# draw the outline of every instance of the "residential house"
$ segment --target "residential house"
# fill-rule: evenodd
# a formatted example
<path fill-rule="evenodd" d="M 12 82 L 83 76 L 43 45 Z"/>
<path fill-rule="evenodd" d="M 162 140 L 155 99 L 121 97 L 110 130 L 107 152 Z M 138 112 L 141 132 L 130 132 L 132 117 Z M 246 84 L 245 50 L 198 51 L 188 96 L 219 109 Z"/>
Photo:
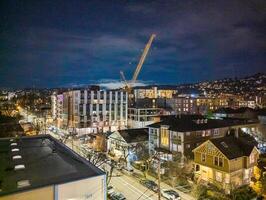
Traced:
<path fill-rule="evenodd" d="M 222 189 L 224 189 L 226 193 L 230 193 L 230 190 L 240 186 L 250 184 L 251 178 L 254 174 L 254 167 L 256 164 L 259 156 L 259 152 L 256 147 L 256 143 L 254 139 L 248 135 L 243 136 L 230 136 L 219 138 L 212 139 L 208 140 L 193 150 L 194 155 L 195 171 L 195 177 L 199 182 L 201 181 L 213 184 Z"/>
<path fill-rule="evenodd" d="M 114 132 L 108 137 L 107 146 L 108 153 L 116 160 L 122 159 L 123 160 L 127 163 L 127 166 L 131 162 L 139 159 L 138 156 L 138 152 L 142 150 L 146 147 L 147 147 L 148 141 L 148 128 L 141 128 L 139 129 L 131 129 L 119 130 Z"/>

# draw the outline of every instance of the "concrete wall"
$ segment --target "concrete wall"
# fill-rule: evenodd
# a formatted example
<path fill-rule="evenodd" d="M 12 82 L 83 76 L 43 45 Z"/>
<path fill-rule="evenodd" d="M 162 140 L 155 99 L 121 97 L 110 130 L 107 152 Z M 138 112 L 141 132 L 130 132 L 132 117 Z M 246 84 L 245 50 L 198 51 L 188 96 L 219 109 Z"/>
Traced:
<path fill-rule="evenodd" d="M 55 200 L 79 199 L 98 200 L 105 200 L 106 198 L 106 182 L 105 177 L 106 176 L 103 175 L 95 177 L 80 180 L 63 184 L 62 184 L 55 186 Z"/>
<path fill-rule="evenodd" d="M 1 197 L 0 196 L 0 200 L 53 200 L 54 198 L 54 193 L 53 186 L 48 186 L 43 188 L 30 190 L 25 192 L 21 192 L 5 196 Z"/>

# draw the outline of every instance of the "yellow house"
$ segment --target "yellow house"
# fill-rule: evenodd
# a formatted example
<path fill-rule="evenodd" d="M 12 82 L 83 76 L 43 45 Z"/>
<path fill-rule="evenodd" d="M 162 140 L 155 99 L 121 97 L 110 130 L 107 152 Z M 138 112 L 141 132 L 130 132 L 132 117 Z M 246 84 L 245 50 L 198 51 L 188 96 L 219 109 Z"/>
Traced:
<path fill-rule="evenodd" d="M 250 184 L 251 177 L 255 176 L 254 175 L 254 167 L 256 164 L 259 156 L 259 152 L 253 139 L 249 136 L 236 137 L 234 136 L 228 136 L 220 138 L 212 139 L 208 140 L 193 150 L 194 155 L 195 173 L 195 177 L 198 182 L 206 182 L 211 183 L 215 185 L 229 193 L 231 189 L 244 185 Z"/>

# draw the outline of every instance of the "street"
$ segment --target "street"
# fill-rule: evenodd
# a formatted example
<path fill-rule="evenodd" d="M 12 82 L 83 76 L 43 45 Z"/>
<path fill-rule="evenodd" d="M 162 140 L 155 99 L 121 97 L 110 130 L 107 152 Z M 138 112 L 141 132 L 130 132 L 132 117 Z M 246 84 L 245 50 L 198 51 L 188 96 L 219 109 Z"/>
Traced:
<path fill-rule="evenodd" d="M 123 176 L 112 177 L 111 180 L 110 185 L 112 185 L 115 189 L 115 191 L 121 192 L 126 198 L 127 199 L 143 200 L 146 199 L 158 199 L 158 194 L 153 192 L 142 185 L 135 179 L 126 175 L 121 175 Z"/>

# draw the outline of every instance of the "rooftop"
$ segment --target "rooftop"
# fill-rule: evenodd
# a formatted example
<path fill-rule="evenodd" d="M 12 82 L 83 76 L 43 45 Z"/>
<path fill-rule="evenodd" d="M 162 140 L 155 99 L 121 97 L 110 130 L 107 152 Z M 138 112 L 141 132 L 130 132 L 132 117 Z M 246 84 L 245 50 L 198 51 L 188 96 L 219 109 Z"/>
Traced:
<path fill-rule="evenodd" d="M 233 136 L 229 136 L 225 137 L 212 139 L 210 140 L 225 156 L 229 159 L 233 159 L 244 156 L 250 156 L 251 153 L 254 148 L 257 144 L 257 143 L 254 139 L 254 138 L 248 135 L 246 135 L 237 138 Z"/>
<path fill-rule="evenodd" d="M 104 172 L 99 169 L 64 145 L 49 135 L 43 135 L 41 136 L 36 136 L 16 138 L 10 138 L 0 139 L 0 196 L 20 191 L 68 182 L 104 174 Z"/>
<path fill-rule="evenodd" d="M 171 115 L 172 116 L 166 116 L 161 119 L 161 121 L 147 126 L 149 127 L 158 128 L 162 125 L 164 125 L 169 126 L 169 130 L 183 132 L 193 131 L 202 130 L 206 130 L 210 129 L 226 127 L 240 125 L 244 125 L 250 123 L 255 123 L 253 122 L 247 122 L 246 120 L 234 119 L 222 119 L 224 120 L 218 119 L 208 119 L 203 116 L 199 115 L 179 115 L 175 116 Z"/>
<path fill-rule="evenodd" d="M 248 112 L 255 112 L 255 110 L 251 108 L 247 107 L 242 107 L 237 109 L 233 109 L 228 107 L 229 108 L 222 108 L 218 109 L 215 111 L 214 112 L 214 113 L 218 113 L 233 114 L 238 114 Z"/>
<path fill-rule="evenodd" d="M 138 129 L 130 129 L 120 130 L 118 131 L 120 134 L 124 139 L 127 143 L 132 143 L 139 142 L 148 141 L 148 128 L 140 128 Z"/>

